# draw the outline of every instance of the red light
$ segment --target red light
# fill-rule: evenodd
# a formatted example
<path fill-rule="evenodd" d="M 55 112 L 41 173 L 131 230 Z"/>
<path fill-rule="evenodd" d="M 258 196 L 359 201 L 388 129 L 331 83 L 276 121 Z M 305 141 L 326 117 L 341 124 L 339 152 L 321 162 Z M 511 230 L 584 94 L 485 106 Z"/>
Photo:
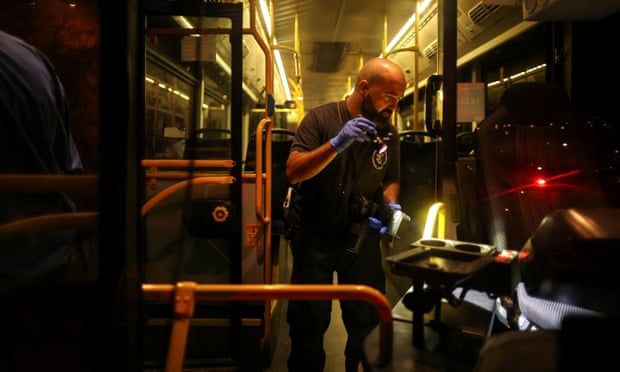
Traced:
<path fill-rule="evenodd" d="M 518 254 L 518 258 L 521 260 L 523 260 L 528 258 L 533 254 L 529 251 L 520 251 Z"/>
<path fill-rule="evenodd" d="M 510 262 L 517 256 L 518 252 L 513 250 L 504 250 L 499 253 L 499 255 L 494 259 L 498 262 Z"/>
<path fill-rule="evenodd" d="M 540 186 L 544 186 L 546 184 L 546 180 L 542 178 L 540 178 L 535 181 L 536 185 Z"/>

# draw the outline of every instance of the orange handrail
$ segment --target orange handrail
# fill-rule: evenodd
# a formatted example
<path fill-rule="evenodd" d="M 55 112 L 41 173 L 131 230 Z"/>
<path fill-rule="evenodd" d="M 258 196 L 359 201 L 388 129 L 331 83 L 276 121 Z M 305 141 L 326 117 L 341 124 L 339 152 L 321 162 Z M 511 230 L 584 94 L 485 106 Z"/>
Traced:
<path fill-rule="evenodd" d="M 259 221 L 265 225 L 269 224 L 271 221 L 270 217 L 271 199 L 270 200 L 271 188 L 270 176 L 271 172 L 271 120 L 267 119 L 262 119 L 256 127 L 255 145 L 256 169 L 255 202 L 256 215 Z M 265 153 L 265 170 L 263 173 L 263 150 Z M 263 130 L 265 130 L 265 146 L 262 141 L 263 135 Z M 264 178 L 265 184 L 263 186 L 263 175 L 268 175 Z"/>
<path fill-rule="evenodd" d="M 32 193 L 65 192 L 72 194 L 81 194 L 88 195 L 98 192 L 99 176 L 95 174 L 56 174 L 52 175 L 42 174 L 1 174 L 0 179 L 0 192 L 7 193 Z M 87 212 L 69 212 L 42 214 L 23 218 L 0 224 L 0 238 L 5 239 L 17 235 L 46 232 L 58 230 L 75 230 L 93 232 L 99 229 L 98 212 L 94 211 Z"/>
<path fill-rule="evenodd" d="M 194 282 L 180 282 L 176 284 L 150 284 L 146 283 L 142 285 L 143 296 L 145 300 L 167 302 L 174 300 L 174 322 L 169 345 L 165 372 L 182 371 L 185 348 L 189 325 L 189 320 L 193 315 L 195 301 L 228 301 L 282 299 L 305 300 L 328 300 L 332 299 L 349 300 L 362 300 L 373 304 L 378 309 L 380 332 L 380 357 L 382 361 L 388 362 L 392 359 L 393 345 L 393 320 L 390 304 L 384 295 L 376 289 L 365 285 L 354 285 L 346 284 L 338 285 L 320 284 L 298 285 L 285 284 L 271 285 L 249 284 L 198 284 Z"/>
<path fill-rule="evenodd" d="M 141 208 L 141 216 L 144 217 L 155 205 L 168 197 L 178 190 L 188 186 L 188 185 L 209 184 L 230 184 L 236 182 L 235 178 L 231 176 L 209 176 L 205 177 L 199 177 L 178 182 L 166 188 L 147 201 Z"/>
<path fill-rule="evenodd" d="M 194 168 L 206 167 L 211 168 L 219 167 L 224 168 L 231 168 L 235 165 L 234 161 L 229 159 L 219 160 L 193 159 L 142 159 L 140 164 L 144 167 L 157 167 Z"/>
<path fill-rule="evenodd" d="M 60 174 L 56 175 L 34 174 L 2 174 L 0 177 L 0 192 L 38 193 L 43 192 L 61 192 L 90 194 L 98 192 L 99 178 L 97 174 L 86 174 L 72 175 Z"/>
<path fill-rule="evenodd" d="M 6 238 L 20 234 L 30 234 L 61 230 L 97 231 L 99 227 L 98 220 L 98 212 L 69 212 L 67 213 L 60 213 L 41 215 L 21 219 L 10 222 L 4 224 L 0 224 L 0 238 Z"/>

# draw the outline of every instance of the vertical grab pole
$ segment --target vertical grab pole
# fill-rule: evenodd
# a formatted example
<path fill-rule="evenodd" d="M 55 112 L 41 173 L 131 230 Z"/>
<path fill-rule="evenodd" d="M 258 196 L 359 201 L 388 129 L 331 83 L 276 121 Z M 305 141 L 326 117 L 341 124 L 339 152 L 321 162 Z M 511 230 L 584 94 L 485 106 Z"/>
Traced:
<path fill-rule="evenodd" d="M 265 106 L 265 117 L 258 125 L 256 131 L 256 169 L 255 188 L 256 214 L 260 223 L 266 225 L 266 230 L 265 235 L 264 282 L 270 285 L 272 278 L 271 232 L 272 228 L 270 221 L 271 213 L 271 163 L 268 164 L 267 184 L 267 190 L 269 193 L 268 200 L 264 200 L 264 196 L 262 184 L 263 180 L 262 167 L 262 138 L 263 128 L 267 125 L 266 141 L 268 141 L 269 161 L 271 158 L 271 125 L 273 122 L 273 111 L 267 103 Z M 250 0 L 250 29 L 243 29 L 243 33 L 252 35 L 265 55 L 265 91 L 268 104 L 273 95 L 273 62 L 272 53 L 269 47 L 260 36 L 256 26 L 256 0 Z M 263 319 L 264 319 L 264 334 L 260 344 L 264 347 L 270 337 L 271 329 L 271 299 L 265 299 Z M 268 204 L 267 216 L 263 215 L 263 207 L 264 203 Z"/>
<path fill-rule="evenodd" d="M 268 200 L 266 200 L 263 185 L 265 178 L 270 178 L 270 174 L 263 174 L 263 142 L 262 140 L 264 127 L 269 125 L 271 121 L 268 119 L 262 119 L 257 126 L 255 139 L 256 143 L 256 174 L 255 197 L 255 201 L 256 215 L 260 223 L 265 225 L 270 223 L 270 214 L 266 213 L 267 205 L 266 206 Z M 266 192 L 270 192 L 270 188 L 267 188 Z M 270 130 L 268 134 L 272 134 Z"/>
<path fill-rule="evenodd" d="M 173 321 L 167 354 L 164 372 L 172 372 L 183 370 L 183 365 L 190 320 L 193 316 L 195 305 L 195 291 L 197 286 L 195 282 L 179 282 L 174 289 Z"/>

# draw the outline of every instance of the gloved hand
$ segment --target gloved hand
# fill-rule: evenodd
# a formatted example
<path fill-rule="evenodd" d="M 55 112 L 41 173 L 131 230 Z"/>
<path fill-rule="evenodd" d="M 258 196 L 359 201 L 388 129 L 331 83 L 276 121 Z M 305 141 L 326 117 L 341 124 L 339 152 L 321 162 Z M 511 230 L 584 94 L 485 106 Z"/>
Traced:
<path fill-rule="evenodd" d="M 402 208 L 400 204 L 396 203 L 388 202 L 387 205 L 388 206 L 393 209 L 396 210 L 402 210 Z"/>
<path fill-rule="evenodd" d="M 387 232 L 388 226 L 384 225 L 383 224 L 381 220 L 374 217 L 368 217 L 368 223 L 371 228 L 378 229 L 381 235 L 385 234 Z M 389 202 L 388 201 L 387 206 L 394 210 L 402 210 L 401 204 Z"/>
<path fill-rule="evenodd" d="M 385 234 L 387 230 L 387 226 L 383 225 L 382 221 L 374 217 L 368 217 L 368 221 L 369 227 L 373 228 L 374 229 L 378 229 L 381 235 Z"/>
<path fill-rule="evenodd" d="M 340 132 L 334 137 L 330 139 L 330 143 L 333 149 L 338 153 L 340 153 L 350 146 L 355 140 L 367 142 L 372 139 L 368 135 L 373 136 L 376 132 L 375 124 L 371 121 L 363 117 L 356 117 L 346 122 Z"/>

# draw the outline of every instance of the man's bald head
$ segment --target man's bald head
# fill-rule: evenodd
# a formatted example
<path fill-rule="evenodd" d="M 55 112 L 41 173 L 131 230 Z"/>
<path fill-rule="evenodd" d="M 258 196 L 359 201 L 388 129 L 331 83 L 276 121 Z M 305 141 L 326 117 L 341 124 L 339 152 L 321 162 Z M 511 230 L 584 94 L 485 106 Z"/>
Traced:
<path fill-rule="evenodd" d="M 371 84 L 379 83 L 388 80 L 401 80 L 406 83 L 406 77 L 400 66 L 387 59 L 379 57 L 375 57 L 366 62 L 358 74 L 357 81 L 366 80 Z"/>

